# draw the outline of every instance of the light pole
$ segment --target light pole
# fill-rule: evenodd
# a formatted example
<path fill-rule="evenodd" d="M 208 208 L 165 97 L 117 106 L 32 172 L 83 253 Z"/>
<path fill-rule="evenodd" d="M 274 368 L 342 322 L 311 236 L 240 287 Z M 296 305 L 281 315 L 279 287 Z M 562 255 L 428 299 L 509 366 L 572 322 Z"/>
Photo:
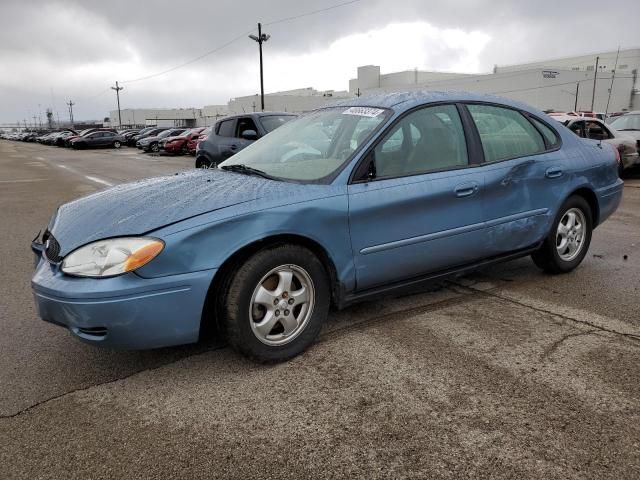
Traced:
<path fill-rule="evenodd" d="M 72 107 L 76 104 L 71 101 L 70 99 L 68 103 L 66 103 L 69 107 L 69 112 L 71 128 L 75 128 L 74 127 L 73 108 Z"/>
<path fill-rule="evenodd" d="M 258 36 L 252 35 L 248 37 L 255 41 L 259 44 L 260 73 L 260 78 L 261 100 L 261 110 L 264 111 L 264 97 L 263 74 L 263 63 L 262 44 L 267 41 L 270 37 L 270 35 L 262 33 L 261 27 L 261 23 L 258 23 Z"/>
<path fill-rule="evenodd" d="M 119 123 L 119 127 L 120 129 L 122 125 L 121 120 L 121 114 L 119 98 L 119 91 L 124 89 L 123 88 L 125 87 L 121 87 L 118 85 L 118 81 L 116 81 L 116 84 L 114 88 L 113 86 L 110 88 L 116 91 L 117 99 L 118 113 Z"/>

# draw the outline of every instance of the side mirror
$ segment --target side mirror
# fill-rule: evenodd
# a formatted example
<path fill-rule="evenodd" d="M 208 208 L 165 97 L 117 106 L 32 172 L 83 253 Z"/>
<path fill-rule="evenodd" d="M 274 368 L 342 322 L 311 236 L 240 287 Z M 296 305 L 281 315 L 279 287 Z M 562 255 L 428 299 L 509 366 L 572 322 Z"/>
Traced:
<path fill-rule="evenodd" d="M 254 130 L 244 130 L 241 135 L 241 139 L 242 138 L 246 140 L 256 140 L 258 137 L 257 132 Z"/>

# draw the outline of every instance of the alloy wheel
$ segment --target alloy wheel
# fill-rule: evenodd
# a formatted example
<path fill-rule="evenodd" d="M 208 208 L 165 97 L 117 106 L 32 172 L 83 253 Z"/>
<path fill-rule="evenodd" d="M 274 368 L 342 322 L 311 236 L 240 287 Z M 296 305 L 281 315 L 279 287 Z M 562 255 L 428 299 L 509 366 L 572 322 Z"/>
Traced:
<path fill-rule="evenodd" d="M 252 331 L 258 340 L 267 345 L 278 346 L 286 344 L 294 340 L 306 327 L 312 315 L 315 302 L 315 289 L 310 275 L 302 268 L 296 265 L 283 265 L 272 269 L 260 280 L 254 290 L 249 307 L 249 316 Z"/>
<path fill-rule="evenodd" d="M 564 261 L 569 262 L 576 258 L 580 253 L 584 245 L 586 221 L 584 213 L 578 208 L 572 208 L 567 210 L 558 224 L 556 235 L 556 247 L 559 257 Z"/>

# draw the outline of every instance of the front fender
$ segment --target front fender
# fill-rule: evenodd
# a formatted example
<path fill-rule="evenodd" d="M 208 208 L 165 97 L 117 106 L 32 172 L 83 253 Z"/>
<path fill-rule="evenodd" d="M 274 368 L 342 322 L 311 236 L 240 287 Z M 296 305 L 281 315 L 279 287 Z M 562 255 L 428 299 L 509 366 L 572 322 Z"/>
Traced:
<path fill-rule="evenodd" d="M 273 236 L 286 234 L 301 236 L 316 242 L 324 248 L 334 265 L 339 281 L 347 288 L 354 286 L 355 280 L 348 221 L 348 202 L 346 194 L 243 213 L 235 216 L 181 229 L 179 223 L 150 233 L 166 242 L 165 250 L 153 261 L 135 272 L 141 276 L 150 278 L 218 268 L 237 251 L 257 241 Z"/>

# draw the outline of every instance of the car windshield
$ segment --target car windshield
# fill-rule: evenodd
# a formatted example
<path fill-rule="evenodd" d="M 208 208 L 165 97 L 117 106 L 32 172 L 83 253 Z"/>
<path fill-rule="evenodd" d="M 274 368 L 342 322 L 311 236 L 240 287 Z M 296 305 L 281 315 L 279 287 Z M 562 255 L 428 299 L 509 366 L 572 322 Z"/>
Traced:
<path fill-rule="evenodd" d="M 180 134 L 176 136 L 182 137 L 186 137 L 193 131 L 188 129 L 189 130 L 186 130 Z"/>
<path fill-rule="evenodd" d="M 297 117 L 294 115 L 268 115 L 260 117 L 260 122 L 266 131 L 270 132 L 281 126 L 285 123 Z"/>
<path fill-rule="evenodd" d="M 640 130 L 640 114 L 629 114 L 618 117 L 609 124 L 617 130 L 621 131 L 630 130 Z"/>
<path fill-rule="evenodd" d="M 243 165 L 260 170 L 270 176 L 284 180 L 316 182 L 321 181 L 335 172 L 351 157 L 384 122 L 390 114 L 389 110 L 379 108 L 361 107 L 333 107 L 316 111 L 288 122 L 225 161 L 220 166 Z"/>
<path fill-rule="evenodd" d="M 159 139 L 160 138 L 164 138 L 171 135 L 172 134 L 172 130 L 165 130 L 163 131 L 157 135 Z"/>

